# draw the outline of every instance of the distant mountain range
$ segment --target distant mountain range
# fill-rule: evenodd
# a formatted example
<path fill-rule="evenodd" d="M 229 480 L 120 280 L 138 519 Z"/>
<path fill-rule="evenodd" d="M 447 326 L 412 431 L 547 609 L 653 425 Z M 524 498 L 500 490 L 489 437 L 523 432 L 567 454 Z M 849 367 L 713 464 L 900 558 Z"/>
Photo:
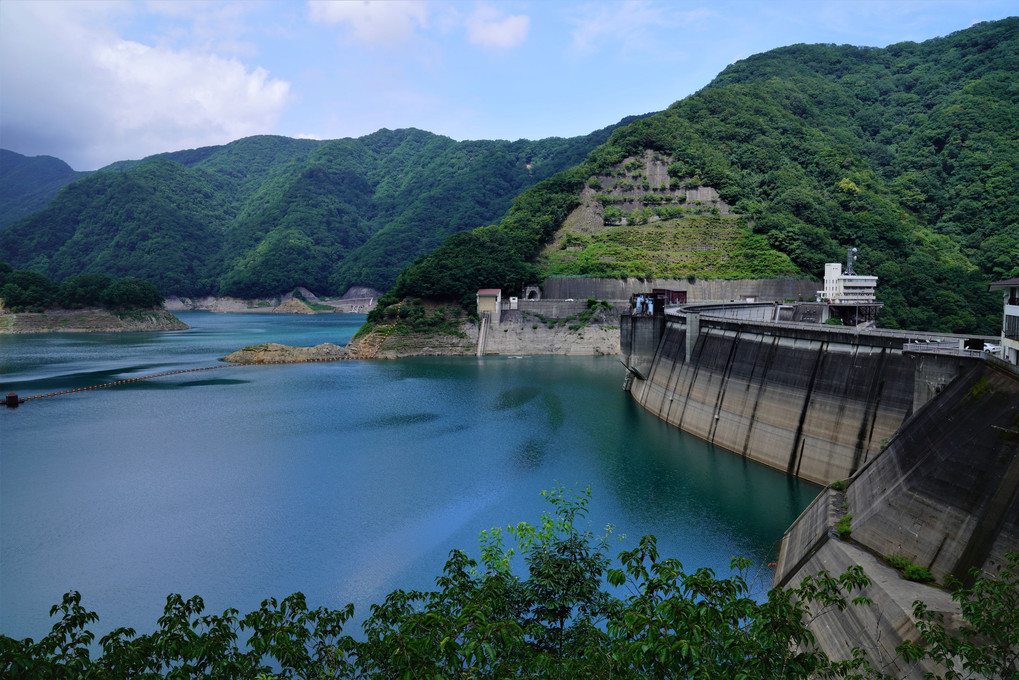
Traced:
<path fill-rule="evenodd" d="M 0 149 L 0 231 L 22 218 L 43 209 L 62 187 L 89 174 L 85 172 L 77 172 L 64 162 L 51 156 L 27 157 L 5 149 Z"/>
<path fill-rule="evenodd" d="M 1019 18 L 975 25 L 943 38 L 880 48 L 795 44 L 732 64 L 702 90 L 657 114 L 635 117 L 581 138 L 532 141 L 459 142 L 418 130 L 381 131 L 358 139 L 315 141 L 256 136 L 230 144 L 117 163 L 80 179 L 56 170 L 28 170 L 29 159 L 4 152 L 0 200 L 0 260 L 60 279 L 83 271 L 147 278 L 167 294 L 217 293 L 251 297 L 279 294 L 300 285 L 324 294 L 339 294 L 355 284 L 390 290 L 388 302 L 407 296 L 469 300 L 478 286 L 516 289 L 549 274 L 616 276 L 821 276 L 824 262 L 844 261 L 846 247 L 860 248 L 859 272 L 878 275 L 883 326 L 997 333 L 1001 301 L 986 292 L 986 282 L 1019 275 Z M 714 215 L 708 206 L 685 201 L 685 191 L 711 187 L 735 215 Z M 62 182 L 67 182 L 40 210 L 19 218 L 36 207 Z"/>
<path fill-rule="evenodd" d="M 616 128 L 636 117 L 582 137 L 515 141 L 457 141 L 420 130 L 383 130 L 361 138 L 321 141 L 262 136 L 243 139 L 226 145 L 160 154 L 137 161 L 120 161 L 93 173 L 76 173 L 56 159 L 3 152 L 0 183 L 0 261 L 42 272 L 57 280 L 83 272 L 146 278 L 168 295 L 224 294 L 245 297 L 271 296 L 303 285 L 322 294 L 341 294 L 353 284 L 388 290 L 402 269 L 454 233 L 501 220 L 516 195 L 537 182 L 580 162 Z"/>

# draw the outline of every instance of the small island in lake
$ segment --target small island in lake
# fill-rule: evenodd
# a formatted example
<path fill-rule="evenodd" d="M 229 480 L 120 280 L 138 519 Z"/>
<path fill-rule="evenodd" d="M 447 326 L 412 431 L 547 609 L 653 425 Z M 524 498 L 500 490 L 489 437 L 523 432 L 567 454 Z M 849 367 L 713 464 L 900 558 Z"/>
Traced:
<path fill-rule="evenodd" d="M 306 361 L 324 361 L 350 358 L 346 349 L 331 343 L 325 343 L 312 347 L 294 347 L 276 343 L 263 344 L 245 347 L 226 356 L 222 360 L 231 363 L 250 364 L 287 363 Z"/>

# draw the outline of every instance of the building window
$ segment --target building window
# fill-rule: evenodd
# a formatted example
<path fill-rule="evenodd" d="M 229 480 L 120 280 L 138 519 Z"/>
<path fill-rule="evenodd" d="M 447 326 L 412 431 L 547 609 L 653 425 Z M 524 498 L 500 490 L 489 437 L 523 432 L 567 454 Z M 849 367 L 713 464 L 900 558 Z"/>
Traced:
<path fill-rule="evenodd" d="M 1004 318 L 1004 330 L 1003 334 L 1007 338 L 1015 340 L 1019 339 L 1019 317 L 1007 315 Z"/>

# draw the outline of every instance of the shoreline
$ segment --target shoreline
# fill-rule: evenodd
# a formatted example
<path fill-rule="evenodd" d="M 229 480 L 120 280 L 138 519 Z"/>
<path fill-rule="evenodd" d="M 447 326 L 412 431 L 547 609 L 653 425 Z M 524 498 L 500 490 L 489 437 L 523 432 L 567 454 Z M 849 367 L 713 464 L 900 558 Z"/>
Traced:
<path fill-rule="evenodd" d="M 77 310 L 51 310 L 40 313 L 0 313 L 0 334 L 71 333 L 99 333 L 154 332 L 187 330 L 191 328 L 168 310 L 161 309 L 132 310 L 119 314 L 104 309 L 90 308 Z"/>
<path fill-rule="evenodd" d="M 306 289 L 297 289 L 301 297 L 296 296 L 293 292 L 276 297 L 247 299 L 224 296 L 207 296 L 191 298 L 174 296 L 167 296 L 164 307 L 171 312 L 186 311 L 206 311 L 214 313 L 264 313 L 287 314 L 318 314 L 351 313 L 366 314 L 376 307 L 379 293 L 370 289 L 365 297 L 354 297 L 342 299 L 334 299 L 320 298 Z"/>

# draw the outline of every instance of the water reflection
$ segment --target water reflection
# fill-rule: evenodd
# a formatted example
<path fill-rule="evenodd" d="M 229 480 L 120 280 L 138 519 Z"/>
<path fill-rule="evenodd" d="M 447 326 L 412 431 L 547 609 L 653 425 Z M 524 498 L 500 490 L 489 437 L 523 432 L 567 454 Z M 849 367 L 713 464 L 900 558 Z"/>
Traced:
<path fill-rule="evenodd" d="M 49 629 L 48 609 L 68 589 L 79 589 L 107 626 L 126 625 L 148 631 L 159 616 L 167 593 L 201 594 L 210 609 L 255 609 L 263 598 L 303 591 L 314 606 L 341 606 L 352 600 L 362 615 L 394 588 L 430 588 L 453 547 L 476 553 L 478 531 L 521 521 L 537 522 L 549 508 L 539 493 L 557 484 L 594 490 L 589 517 L 593 530 L 612 522 L 634 542 L 643 533 L 657 534 L 663 555 L 724 571 L 734 554 L 765 562 L 774 542 L 817 489 L 709 446 L 668 426 L 638 408 L 622 390 L 620 364 L 611 357 L 487 357 L 481 360 L 440 358 L 227 368 L 208 376 L 185 374 L 49 399 L 0 413 L 0 630 L 15 637 L 38 636 Z M 292 344 L 345 343 L 364 318 L 294 318 L 199 314 L 182 315 L 195 330 L 169 334 L 69 338 L 61 336 L 1 337 L 5 372 L 0 389 L 49 392 L 148 373 L 208 366 L 237 348 L 269 340 Z"/>

